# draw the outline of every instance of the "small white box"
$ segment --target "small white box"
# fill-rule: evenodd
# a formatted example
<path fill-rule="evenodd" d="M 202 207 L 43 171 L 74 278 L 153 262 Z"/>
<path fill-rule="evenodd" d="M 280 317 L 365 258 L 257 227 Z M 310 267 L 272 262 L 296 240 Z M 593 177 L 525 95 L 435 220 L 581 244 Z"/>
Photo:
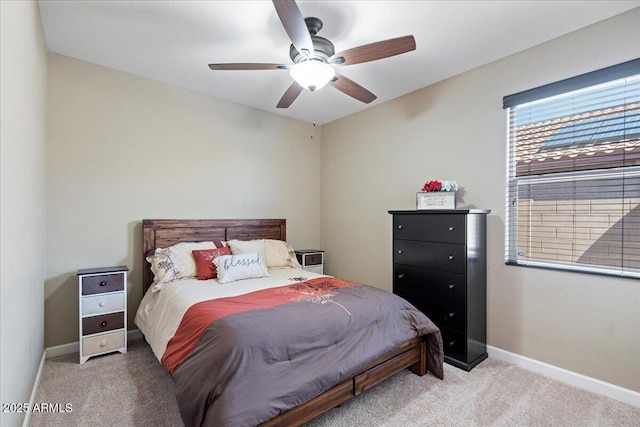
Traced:
<path fill-rule="evenodd" d="M 457 192 L 453 191 L 437 191 L 433 192 L 420 192 L 416 193 L 416 210 L 441 209 L 456 209 L 456 200 Z"/>

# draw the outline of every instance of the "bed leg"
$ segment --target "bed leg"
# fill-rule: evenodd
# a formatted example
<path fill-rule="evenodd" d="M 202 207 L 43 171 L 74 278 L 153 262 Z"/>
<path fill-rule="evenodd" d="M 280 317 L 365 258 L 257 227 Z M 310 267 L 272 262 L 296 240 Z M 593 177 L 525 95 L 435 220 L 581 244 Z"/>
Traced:
<path fill-rule="evenodd" d="M 422 341 L 420 344 L 420 360 L 412 365 L 410 366 L 411 371 L 417 375 L 422 376 L 426 374 L 427 370 L 427 350 L 426 341 Z"/>

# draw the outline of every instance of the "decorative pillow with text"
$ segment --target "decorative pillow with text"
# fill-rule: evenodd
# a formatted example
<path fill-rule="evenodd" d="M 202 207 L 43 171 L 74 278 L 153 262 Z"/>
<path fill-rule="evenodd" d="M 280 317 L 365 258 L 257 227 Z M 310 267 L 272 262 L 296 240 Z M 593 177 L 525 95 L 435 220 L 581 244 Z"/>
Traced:
<path fill-rule="evenodd" d="M 217 268 L 218 282 L 222 284 L 245 279 L 256 278 L 269 276 L 262 254 L 258 253 L 247 253 L 249 254 L 231 255 L 225 255 L 215 258 L 213 262 Z"/>

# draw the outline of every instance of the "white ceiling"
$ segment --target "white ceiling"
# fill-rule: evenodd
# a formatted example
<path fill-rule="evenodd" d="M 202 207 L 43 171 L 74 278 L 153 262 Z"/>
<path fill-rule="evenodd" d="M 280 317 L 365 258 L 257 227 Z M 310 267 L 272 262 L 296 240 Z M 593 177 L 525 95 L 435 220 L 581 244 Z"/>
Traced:
<path fill-rule="evenodd" d="M 351 98 L 329 85 L 316 92 L 304 91 L 288 109 L 276 109 L 275 105 L 292 81 L 286 70 L 233 71 L 210 71 L 208 63 L 242 62 L 291 63 L 288 53 L 290 42 L 270 1 L 85 1 L 39 0 L 47 50 L 103 66 L 309 122 L 324 124 L 389 100 L 639 6 L 640 1 L 375 1 L 330 1 L 298 0 L 303 17 L 314 16 L 324 21 L 324 27 L 318 34 L 332 41 L 337 52 L 364 44 L 405 35 L 414 35 L 417 47 L 415 51 L 369 63 L 340 67 L 339 72 L 377 95 L 377 100 L 367 105 Z"/>

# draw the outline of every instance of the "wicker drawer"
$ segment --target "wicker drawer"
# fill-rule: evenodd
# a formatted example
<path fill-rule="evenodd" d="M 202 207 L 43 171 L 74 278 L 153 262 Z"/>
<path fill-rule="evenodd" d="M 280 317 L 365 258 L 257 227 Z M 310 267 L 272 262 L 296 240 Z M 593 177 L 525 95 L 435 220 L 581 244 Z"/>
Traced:
<path fill-rule="evenodd" d="M 124 328 L 124 312 L 119 312 L 115 313 L 107 314 L 97 316 L 87 317 L 82 319 L 82 335 L 84 336 L 107 331 Z"/>
<path fill-rule="evenodd" d="M 304 260 L 304 265 L 306 266 L 319 265 L 323 263 L 323 254 L 321 253 L 317 253 L 313 254 L 306 254 L 303 256 Z"/>
<path fill-rule="evenodd" d="M 296 251 L 296 258 L 303 268 L 310 266 L 323 265 L 323 251 L 301 250 L 303 251 Z"/>
<path fill-rule="evenodd" d="M 124 310 L 125 304 L 123 291 L 118 293 L 106 294 L 99 294 L 95 296 L 84 297 L 82 301 L 82 316 L 90 316 L 98 314 L 111 312 L 115 311 Z"/>
<path fill-rule="evenodd" d="M 93 336 L 85 338 L 82 338 L 82 356 L 85 357 L 115 350 L 125 347 L 125 330 Z"/>
<path fill-rule="evenodd" d="M 465 224 L 465 215 L 439 214 L 431 214 L 426 221 L 423 215 L 398 215 L 393 217 L 393 235 L 394 239 L 414 240 L 435 242 L 464 244 L 466 239 Z"/>
<path fill-rule="evenodd" d="M 93 276 L 87 276 L 82 278 L 82 295 L 89 295 L 93 294 L 111 292 L 124 290 L 125 275 L 121 273 L 117 273 L 113 274 L 105 274 Z"/>

